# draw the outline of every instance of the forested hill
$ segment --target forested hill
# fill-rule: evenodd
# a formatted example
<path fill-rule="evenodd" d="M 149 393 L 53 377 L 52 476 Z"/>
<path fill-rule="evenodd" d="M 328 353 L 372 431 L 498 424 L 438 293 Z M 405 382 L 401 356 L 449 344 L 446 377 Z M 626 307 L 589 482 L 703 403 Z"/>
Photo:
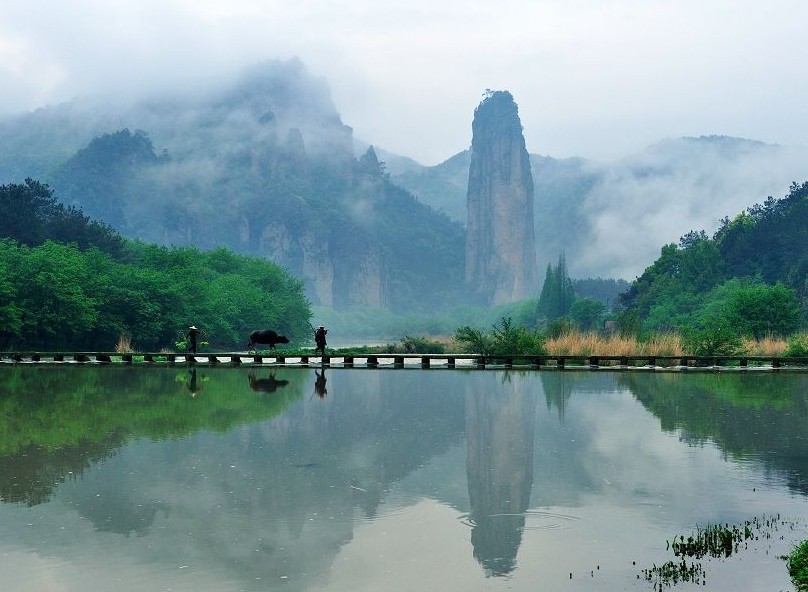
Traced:
<path fill-rule="evenodd" d="M 792 184 L 789 194 L 780 199 L 770 197 L 760 204 L 754 205 L 733 218 L 725 218 L 711 239 L 704 231 L 693 231 L 682 237 L 678 245 L 670 244 L 663 247 L 659 258 L 638 278 L 621 298 L 623 324 L 650 330 L 676 329 L 721 322 L 740 329 L 744 333 L 758 338 L 768 333 L 784 335 L 805 326 L 808 313 L 808 183 Z"/>
<path fill-rule="evenodd" d="M 273 328 L 288 336 L 296 346 L 308 343 L 311 311 L 300 281 L 276 265 L 263 260 L 238 255 L 222 248 L 204 252 L 194 247 L 167 247 L 125 240 L 116 231 L 85 216 L 80 210 L 60 204 L 48 186 L 30 179 L 23 184 L 0 185 L 0 313 L 0 349 L 81 350 L 111 351 L 120 345 L 151 351 L 167 348 L 174 350 L 191 324 L 201 327 L 204 340 L 217 349 L 245 349 L 248 334 L 254 329 Z"/>

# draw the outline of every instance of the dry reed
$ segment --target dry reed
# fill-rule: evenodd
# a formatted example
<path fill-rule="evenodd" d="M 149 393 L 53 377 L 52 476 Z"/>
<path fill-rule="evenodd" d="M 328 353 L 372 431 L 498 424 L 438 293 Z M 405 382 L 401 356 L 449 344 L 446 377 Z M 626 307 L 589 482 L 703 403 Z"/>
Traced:
<path fill-rule="evenodd" d="M 127 333 L 122 333 L 119 337 L 118 341 L 115 347 L 115 353 L 134 353 L 131 335 Z"/>
<path fill-rule="evenodd" d="M 651 339 L 640 341 L 633 337 L 616 334 L 604 335 L 592 332 L 584 333 L 572 332 L 556 338 L 548 339 L 546 343 L 547 352 L 552 355 L 595 356 L 621 356 L 640 355 L 673 356 L 683 355 L 679 336 L 675 334 L 664 334 L 656 335 Z"/>
<path fill-rule="evenodd" d="M 768 357 L 783 356 L 789 345 L 785 340 L 771 336 L 767 336 L 759 340 L 745 339 L 743 344 L 745 353 L 752 356 L 761 356 Z"/>
<path fill-rule="evenodd" d="M 658 334 L 642 341 L 634 337 L 615 334 L 605 335 L 590 332 L 586 333 L 572 332 L 557 338 L 548 339 L 546 343 L 547 352 L 551 355 L 592 356 L 630 356 L 634 355 L 661 356 L 681 356 L 686 354 L 683 348 L 681 336 L 675 333 Z M 747 355 L 770 357 L 783 356 L 788 347 L 787 340 L 780 338 L 768 336 L 758 340 L 748 339 L 744 340 L 744 350 Z"/>

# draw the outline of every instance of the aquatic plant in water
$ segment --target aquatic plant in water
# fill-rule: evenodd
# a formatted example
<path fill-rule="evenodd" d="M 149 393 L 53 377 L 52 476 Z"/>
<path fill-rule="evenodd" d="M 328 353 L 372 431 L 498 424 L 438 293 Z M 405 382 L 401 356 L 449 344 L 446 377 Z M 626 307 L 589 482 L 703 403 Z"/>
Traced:
<path fill-rule="evenodd" d="M 659 591 L 682 582 L 692 582 L 697 584 L 706 585 L 706 571 L 700 560 L 705 557 L 720 559 L 727 558 L 743 549 L 748 549 L 748 540 L 772 539 L 772 532 L 782 526 L 789 525 L 793 530 L 794 524 L 781 520 L 779 514 L 772 518 L 756 517 L 739 525 L 708 525 L 703 528 L 697 527 L 696 532 L 688 536 L 676 535 L 671 541 L 667 541 L 666 548 L 673 552 L 675 559 L 643 570 L 641 575 L 646 580 L 653 583 L 653 589 Z M 808 574 L 808 566 L 803 564 L 800 568 Z M 789 569 L 790 574 L 792 568 L 790 562 Z"/>

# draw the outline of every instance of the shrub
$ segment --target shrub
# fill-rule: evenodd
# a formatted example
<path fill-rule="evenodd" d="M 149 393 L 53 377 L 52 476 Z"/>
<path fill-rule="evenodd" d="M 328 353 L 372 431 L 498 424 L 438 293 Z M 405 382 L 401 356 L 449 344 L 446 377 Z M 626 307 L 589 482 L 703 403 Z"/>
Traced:
<path fill-rule="evenodd" d="M 485 355 L 541 355 L 546 353 L 544 336 L 536 331 L 529 331 L 523 326 L 514 324 L 510 317 L 503 317 L 499 325 L 495 324 L 492 328 L 491 334 L 466 326 L 457 329 L 454 337 L 456 341 L 464 345 L 464 349 L 474 353 L 479 353 Z"/>
<path fill-rule="evenodd" d="M 570 319 L 566 317 L 561 317 L 551 322 L 548 326 L 546 332 L 548 338 L 555 339 L 571 334 L 577 331 L 577 328 L 574 322 Z"/>
<path fill-rule="evenodd" d="M 485 355 L 490 353 L 492 345 L 492 338 L 487 334 L 481 330 L 467 326 L 462 326 L 455 331 L 454 338 L 466 351 L 473 353 L 477 353 Z"/>
<path fill-rule="evenodd" d="M 682 332 L 682 346 L 685 351 L 696 356 L 729 356 L 743 354 L 745 350 L 742 336 L 725 324 L 714 320 L 709 320 L 701 327 L 693 327 L 685 328 Z"/>
<path fill-rule="evenodd" d="M 801 333 L 791 336 L 787 341 L 787 347 L 784 353 L 785 356 L 790 357 L 808 357 L 808 333 Z"/>
<path fill-rule="evenodd" d="M 433 353 L 440 354 L 445 353 L 445 345 L 437 341 L 432 341 L 424 336 L 410 336 L 408 335 L 402 338 L 401 342 L 405 353 L 411 353 L 424 354 Z"/>

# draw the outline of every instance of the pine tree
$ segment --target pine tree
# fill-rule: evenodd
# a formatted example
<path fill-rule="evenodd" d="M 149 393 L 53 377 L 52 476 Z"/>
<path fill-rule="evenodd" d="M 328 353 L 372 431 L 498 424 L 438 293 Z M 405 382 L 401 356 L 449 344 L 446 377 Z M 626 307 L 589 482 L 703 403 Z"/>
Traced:
<path fill-rule="evenodd" d="M 572 281 L 568 275 L 565 256 L 563 252 L 559 256 L 558 264 L 554 267 L 548 264 L 544 282 L 537 306 L 536 313 L 537 318 L 552 321 L 568 315 L 574 300 L 574 293 Z"/>

